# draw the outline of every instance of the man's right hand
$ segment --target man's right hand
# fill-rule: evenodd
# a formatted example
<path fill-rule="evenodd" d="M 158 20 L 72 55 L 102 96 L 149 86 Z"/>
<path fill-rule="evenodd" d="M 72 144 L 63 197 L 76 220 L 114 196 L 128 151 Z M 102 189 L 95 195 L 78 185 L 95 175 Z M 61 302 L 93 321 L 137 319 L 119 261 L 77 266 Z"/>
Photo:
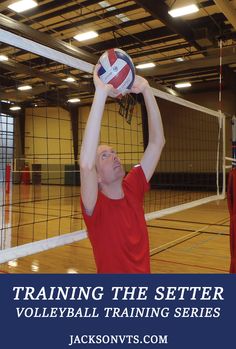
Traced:
<path fill-rule="evenodd" d="M 120 93 L 110 84 L 104 84 L 100 78 L 98 76 L 98 71 L 101 65 L 99 64 L 97 64 L 94 69 L 93 78 L 94 83 L 96 90 L 103 91 L 106 95 L 107 96 L 114 98 L 116 98 Z"/>

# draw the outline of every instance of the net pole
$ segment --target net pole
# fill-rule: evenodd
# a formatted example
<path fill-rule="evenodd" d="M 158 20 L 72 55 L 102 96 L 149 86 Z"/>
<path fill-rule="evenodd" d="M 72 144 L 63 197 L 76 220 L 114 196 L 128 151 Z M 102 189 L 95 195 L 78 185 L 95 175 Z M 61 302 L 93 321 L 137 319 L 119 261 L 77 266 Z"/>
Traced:
<path fill-rule="evenodd" d="M 223 42 L 221 38 L 219 44 L 220 49 L 219 66 L 219 109 L 221 113 L 222 110 L 222 69 L 223 53 Z"/>
<path fill-rule="evenodd" d="M 219 61 L 219 111 L 220 115 L 219 120 L 219 131 L 218 136 L 217 153 L 216 172 L 216 179 L 217 191 L 217 195 L 219 195 L 219 159 L 220 147 L 220 143 L 222 127 L 223 120 L 222 111 L 222 59 L 223 51 L 222 53 L 223 44 L 222 39 L 220 39 L 219 43 L 220 51 L 219 49 L 220 54 Z"/>
<path fill-rule="evenodd" d="M 222 148 L 223 153 L 222 160 L 223 178 L 222 195 L 225 199 L 226 191 L 226 124 L 225 126 L 226 121 L 226 117 L 223 113 L 222 128 L 222 135 L 223 139 Z"/>
<path fill-rule="evenodd" d="M 225 198 L 226 184 L 226 166 L 225 162 L 226 150 L 225 143 L 226 139 L 225 130 L 225 116 L 222 112 L 222 91 L 223 63 L 223 41 L 224 40 L 220 39 L 219 44 L 220 49 L 219 70 L 219 102 L 220 122 L 220 130 L 222 127 L 222 150 L 223 154 L 222 161 L 222 175 L 223 173 L 222 180 L 222 194 Z M 217 192 L 219 195 L 219 167 L 218 165 L 217 172 L 217 177 L 218 175 L 217 182 Z M 217 164 L 219 164 L 219 160 L 220 144 L 218 143 L 219 150 L 217 156 Z M 220 141 L 220 133 L 219 135 L 219 143 Z"/>
<path fill-rule="evenodd" d="M 216 165 L 216 182 L 217 190 L 217 194 L 218 196 L 220 191 L 219 189 L 220 185 L 219 184 L 219 169 L 220 153 L 220 143 L 222 130 L 222 126 L 223 116 L 218 119 L 219 125 L 218 137 L 217 148 Z"/>
<path fill-rule="evenodd" d="M 236 166 L 236 116 L 234 115 L 231 120 L 232 136 L 232 159 L 233 157 L 232 164 L 232 168 L 235 168 Z"/>

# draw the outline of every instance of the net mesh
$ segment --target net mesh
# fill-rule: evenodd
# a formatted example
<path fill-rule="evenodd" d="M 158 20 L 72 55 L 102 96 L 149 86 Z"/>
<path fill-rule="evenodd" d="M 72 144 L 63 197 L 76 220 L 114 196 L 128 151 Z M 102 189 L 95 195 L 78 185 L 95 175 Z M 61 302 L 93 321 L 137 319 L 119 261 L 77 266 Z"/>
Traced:
<path fill-rule="evenodd" d="M 39 93 L 29 101 L 23 103 L 23 98 L 18 100 L 22 107 L 21 111 L 11 112 L 8 108 L 2 107 L 1 114 L 2 121 L 4 109 L 8 109 L 8 122 L 12 125 L 11 140 L 13 144 L 13 119 L 14 121 L 14 157 L 11 152 L 11 191 L 6 195 L 6 166 L 12 145 L 1 143 L 1 198 L 0 202 L 2 217 L 0 221 L 1 243 L 0 262 L 31 253 L 74 241 L 86 237 L 80 208 L 79 151 L 91 104 L 87 94 L 82 92 L 78 95 L 74 86 L 52 83 L 46 84 L 34 76 L 25 76 L 26 83 L 36 84 Z M 186 101 L 179 101 L 173 97 L 162 94 L 155 90 L 164 125 L 166 144 L 155 172 L 151 180 L 151 190 L 146 196 L 144 205 L 147 219 L 158 217 L 161 211 L 171 213 L 171 207 L 179 207 L 199 200 L 211 198 L 223 190 L 223 130 L 219 121 L 221 116 L 217 113 L 203 109 L 197 110 Z M 100 141 L 113 147 L 117 151 L 127 173 L 135 164 L 139 163 L 148 141 L 148 125 L 143 103 L 139 96 L 133 96 L 129 102 L 123 100 L 122 104 L 113 100 L 108 100 L 103 116 Z M 47 71 L 61 79 L 68 74 L 79 77 L 82 72 L 48 59 L 47 60 Z M 45 58 L 29 55 L 27 64 L 32 66 Z M 74 104 L 66 101 L 72 97 L 80 97 L 81 103 Z M 14 247 L 12 254 L 7 249 Z M 4 132 L 1 122 L 1 133 Z"/>

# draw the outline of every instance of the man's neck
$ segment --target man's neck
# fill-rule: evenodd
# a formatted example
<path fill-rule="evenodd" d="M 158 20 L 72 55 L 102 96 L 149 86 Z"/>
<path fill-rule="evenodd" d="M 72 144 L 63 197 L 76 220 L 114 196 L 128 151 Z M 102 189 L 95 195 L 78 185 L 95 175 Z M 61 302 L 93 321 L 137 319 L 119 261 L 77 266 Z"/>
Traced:
<path fill-rule="evenodd" d="M 116 183 L 118 182 L 107 185 L 103 185 L 101 190 L 104 195 L 111 199 L 122 199 L 124 196 L 124 192 L 122 186 L 122 182 Z"/>

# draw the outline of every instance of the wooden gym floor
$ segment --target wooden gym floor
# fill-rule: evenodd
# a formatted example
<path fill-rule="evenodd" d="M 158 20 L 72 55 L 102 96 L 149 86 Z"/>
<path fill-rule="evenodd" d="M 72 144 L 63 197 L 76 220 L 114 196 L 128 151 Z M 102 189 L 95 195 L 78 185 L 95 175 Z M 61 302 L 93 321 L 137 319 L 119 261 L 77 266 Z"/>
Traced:
<path fill-rule="evenodd" d="M 181 212 L 147 222 L 150 241 L 151 267 L 152 273 L 228 273 L 230 259 L 229 250 L 229 217 L 226 200 L 214 202 Z M 8 235 L 8 245 L 13 246 L 53 236 L 58 234 L 82 229 L 81 216 L 79 200 L 79 188 L 50 186 L 40 186 L 36 187 L 24 185 L 25 186 L 14 186 L 12 199 L 5 197 L 5 224 L 14 227 L 0 231 L 1 235 Z M 87 239 L 82 241 L 15 260 L 0 265 L 0 273 L 96 273 L 90 241 Z M 57 200 L 58 192 L 62 196 L 62 200 Z M 2 242 L 7 237 L 0 236 Z M 50 232 L 44 237 L 46 229 Z M 73 219 L 69 219 L 72 213 Z M 70 199 L 73 194 L 73 200 Z"/>

